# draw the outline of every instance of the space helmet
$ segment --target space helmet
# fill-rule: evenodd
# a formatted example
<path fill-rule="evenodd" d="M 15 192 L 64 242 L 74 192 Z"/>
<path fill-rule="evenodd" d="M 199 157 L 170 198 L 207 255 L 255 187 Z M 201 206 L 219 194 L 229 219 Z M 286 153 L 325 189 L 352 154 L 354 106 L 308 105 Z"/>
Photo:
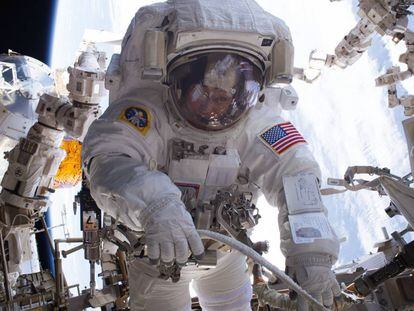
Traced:
<path fill-rule="evenodd" d="M 121 54 L 113 55 L 106 77 L 106 86 L 110 91 L 110 102 L 134 93 L 138 89 L 153 90 L 160 93 L 168 86 L 167 109 L 179 118 L 183 124 L 205 131 L 220 131 L 233 126 L 254 106 L 266 86 L 278 83 L 291 83 L 293 75 L 293 46 L 289 29 L 282 20 L 265 11 L 253 0 L 171 0 L 142 7 L 134 17 L 123 39 Z"/>

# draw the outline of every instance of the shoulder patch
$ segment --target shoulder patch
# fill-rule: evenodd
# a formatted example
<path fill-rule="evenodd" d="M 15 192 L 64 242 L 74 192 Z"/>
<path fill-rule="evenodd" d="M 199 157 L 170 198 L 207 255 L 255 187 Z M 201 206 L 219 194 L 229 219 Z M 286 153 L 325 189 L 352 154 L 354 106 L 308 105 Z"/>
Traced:
<path fill-rule="evenodd" d="M 135 129 L 143 135 L 145 136 L 150 128 L 151 126 L 151 115 L 149 111 L 145 108 L 141 107 L 129 107 L 122 112 L 118 118 L 120 120 L 126 123 Z"/>
<path fill-rule="evenodd" d="M 262 131 L 258 136 L 261 141 L 268 147 L 273 150 L 276 154 L 280 155 L 295 145 L 300 144 L 306 144 L 306 141 L 295 127 L 289 122 L 283 122 L 275 125 Z"/>

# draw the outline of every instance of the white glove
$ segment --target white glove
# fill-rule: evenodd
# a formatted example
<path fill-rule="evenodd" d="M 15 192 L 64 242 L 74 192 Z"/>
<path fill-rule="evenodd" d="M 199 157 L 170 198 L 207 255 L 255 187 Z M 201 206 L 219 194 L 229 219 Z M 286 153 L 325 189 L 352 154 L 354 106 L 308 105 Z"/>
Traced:
<path fill-rule="evenodd" d="M 340 296 L 341 292 L 340 287 L 336 279 L 335 275 L 331 269 L 332 265 L 332 261 L 331 256 L 319 254 L 302 254 L 304 255 L 299 255 L 294 259 L 289 259 L 288 261 L 297 263 L 291 266 L 288 266 L 288 274 L 296 280 L 299 285 L 317 300 L 327 307 L 332 306 L 334 297 Z M 303 311 L 310 310 L 308 305 L 300 295 L 298 298 L 298 310 Z"/>
<path fill-rule="evenodd" d="M 150 205 L 148 208 L 141 213 L 139 220 L 145 230 L 147 253 L 150 263 L 157 264 L 159 260 L 168 265 L 173 264 L 174 260 L 179 264 L 185 264 L 189 256 L 189 245 L 191 250 L 196 258 L 201 258 L 204 253 L 204 247 L 200 237 L 195 229 L 191 215 L 185 210 L 185 206 L 181 200 L 175 196 L 171 196 L 159 200 Z"/>

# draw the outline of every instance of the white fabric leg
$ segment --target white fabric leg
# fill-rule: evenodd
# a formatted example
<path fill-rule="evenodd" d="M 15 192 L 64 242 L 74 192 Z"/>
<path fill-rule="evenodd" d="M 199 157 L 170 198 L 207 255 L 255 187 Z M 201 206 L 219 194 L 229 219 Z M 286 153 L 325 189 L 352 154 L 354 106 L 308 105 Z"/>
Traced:
<path fill-rule="evenodd" d="M 246 257 L 235 251 L 228 254 L 224 254 L 219 260 L 216 268 L 210 270 L 194 280 L 194 288 L 198 295 L 200 304 L 205 311 L 251 311 L 250 303 L 252 296 L 252 289 L 248 272 L 247 271 Z"/>
<path fill-rule="evenodd" d="M 171 280 L 164 280 L 157 278 L 158 272 L 153 266 L 135 261 L 129 265 L 130 307 L 132 311 L 191 311 L 191 299 L 189 291 L 189 285 L 190 279 L 183 277 L 176 283 L 172 283 Z"/>

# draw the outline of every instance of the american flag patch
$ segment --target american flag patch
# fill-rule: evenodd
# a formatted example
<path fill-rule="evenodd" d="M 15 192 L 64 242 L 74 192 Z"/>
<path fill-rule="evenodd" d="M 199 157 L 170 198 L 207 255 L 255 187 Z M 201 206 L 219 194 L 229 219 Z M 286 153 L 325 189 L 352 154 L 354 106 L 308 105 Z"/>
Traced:
<path fill-rule="evenodd" d="M 294 126 L 289 122 L 285 122 L 277 124 L 269 129 L 266 130 L 259 134 L 259 138 L 269 147 L 273 150 L 279 155 L 286 151 L 293 146 L 300 143 L 306 143 L 306 141 Z"/>

